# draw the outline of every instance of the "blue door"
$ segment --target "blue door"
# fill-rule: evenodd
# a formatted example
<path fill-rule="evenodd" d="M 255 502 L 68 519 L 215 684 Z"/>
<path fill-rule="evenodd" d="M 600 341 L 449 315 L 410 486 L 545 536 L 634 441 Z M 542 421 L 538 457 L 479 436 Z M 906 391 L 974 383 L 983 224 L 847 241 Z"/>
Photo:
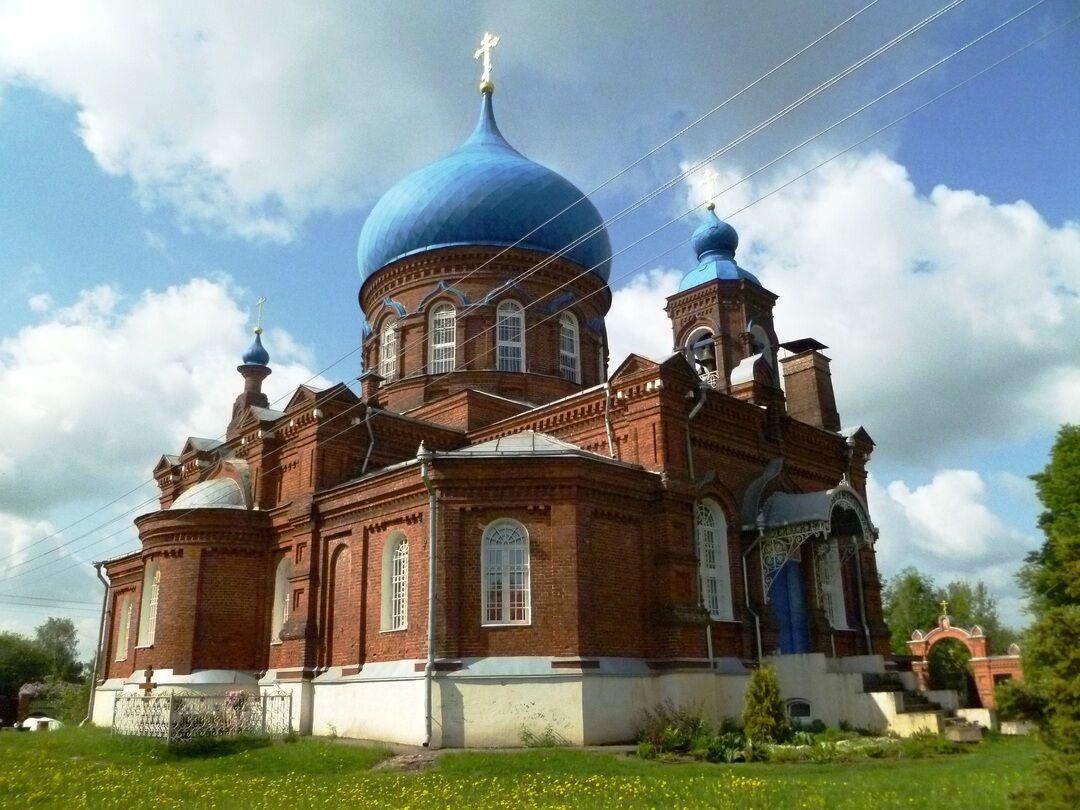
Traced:
<path fill-rule="evenodd" d="M 810 643 L 808 617 L 803 586 L 802 565 L 800 561 L 788 561 L 778 572 L 769 590 L 769 599 L 773 618 L 780 629 L 780 654 L 806 653 L 810 651 Z"/>

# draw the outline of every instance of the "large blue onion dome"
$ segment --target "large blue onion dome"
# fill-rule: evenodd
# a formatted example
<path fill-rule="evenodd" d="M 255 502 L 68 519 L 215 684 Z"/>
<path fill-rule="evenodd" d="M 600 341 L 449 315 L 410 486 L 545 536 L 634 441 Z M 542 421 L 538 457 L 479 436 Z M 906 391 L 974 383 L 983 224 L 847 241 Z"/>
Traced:
<path fill-rule="evenodd" d="M 261 328 L 255 330 L 255 337 L 252 343 L 242 355 L 242 362 L 246 365 L 257 365 L 266 366 L 269 364 L 270 358 L 268 351 L 263 347 L 261 340 Z"/>
<path fill-rule="evenodd" d="M 611 256 L 610 241 L 599 212 L 577 187 L 555 172 L 524 157 L 506 142 L 495 121 L 490 90 L 484 90 L 479 122 L 471 136 L 453 153 L 408 175 L 384 194 L 368 216 L 359 238 L 358 262 L 362 283 L 387 264 L 402 257 L 438 248 L 464 245 L 507 246 L 513 245 L 549 254 L 562 255 L 608 281 Z"/>
<path fill-rule="evenodd" d="M 760 285 L 759 280 L 752 274 L 740 267 L 734 259 L 739 240 L 736 230 L 728 223 L 720 219 L 711 206 L 705 220 L 694 232 L 691 240 L 699 261 L 697 266 L 685 274 L 679 285 L 678 291 L 681 292 L 714 280 L 737 280 L 744 279 Z"/>

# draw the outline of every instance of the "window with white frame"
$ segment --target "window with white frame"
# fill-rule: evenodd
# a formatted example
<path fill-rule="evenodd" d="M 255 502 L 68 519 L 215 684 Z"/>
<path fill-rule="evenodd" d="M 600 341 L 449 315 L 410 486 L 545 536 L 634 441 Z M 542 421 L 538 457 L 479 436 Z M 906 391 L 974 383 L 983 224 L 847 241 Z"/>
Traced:
<path fill-rule="evenodd" d="M 144 647 L 153 645 L 155 638 L 159 597 L 160 593 L 161 574 L 157 564 L 152 563 L 147 566 L 144 578 L 140 608 L 138 646 Z"/>
<path fill-rule="evenodd" d="M 132 601 L 130 595 L 123 598 L 118 616 L 119 623 L 115 659 L 117 661 L 124 661 L 127 657 L 130 638 L 130 629 L 132 610 Z"/>
<path fill-rule="evenodd" d="M 733 620 L 733 616 L 726 521 L 720 508 L 712 501 L 702 500 L 695 505 L 695 532 L 702 600 L 712 619 L 723 621 Z"/>
<path fill-rule="evenodd" d="M 430 317 L 429 324 L 429 373 L 436 374 L 453 371 L 455 367 L 456 347 L 456 310 L 450 303 L 441 303 L 435 307 Z"/>
<path fill-rule="evenodd" d="M 522 306 L 513 300 L 500 302 L 497 311 L 496 331 L 497 335 L 497 369 L 501 371 L 520 372 L 524 371 L 524 315 Z"/>
<path fill-rule="evenodd" d="M 391 318 L 384 323 L 382 328 L 380 344 L 379 375 L 386 381 L 392 380 L 396 377 L 397 365 L 397 321 Z"/>
<path fill-rule="evenodd" d="M 482 541 L 482 617 L 484 625 L 507 624 L 529 624 L 531 620 L 530 569 L 529 540 L 524 526 L 514 520 L 502 519 L 494 522 L 485 529 Z"/>
<path fill-rule="evenodd" d="M 388 538 L 383 551 L 381 630 L 386 631 L 405 630 L 408 625 L 408 581 L 409 577 L 408 552 L 408 542 L 404 535 L 396 531 Z"/>
<path fill-rule="evenodd" d="M 291 557 L 285 556 L 278 563 L 275 574 L 273 603 L 271 621 L 271 643 L 279 643 L 281 631 L 288 619 L 290 611 L 290 578 L 293 573 L 293 563 Z"/>
<path fill-rule="evenodd" d="M 580 383 L 579 332 L 577 318 L 571 313 L 562 313 L 559 322 L 559 368 L 560 376 L 575 383 Z"/>
<path fill-rule="evenodd" d="M 842 630 L 849 629 L 846 612 L 838 538 L 830 537 L 826 542 L 817 546 L 816 562 L 819 603 L 832 628 Z"/>

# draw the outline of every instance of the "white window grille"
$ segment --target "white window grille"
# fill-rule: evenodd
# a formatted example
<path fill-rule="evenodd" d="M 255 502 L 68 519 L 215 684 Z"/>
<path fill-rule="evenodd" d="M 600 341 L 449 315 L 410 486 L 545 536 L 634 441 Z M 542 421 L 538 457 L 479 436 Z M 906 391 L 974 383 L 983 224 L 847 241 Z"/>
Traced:
<path fill-rule="evenodd" d="M 504 301 L 498 305 L 496 326 L 497 336 L 497 367 L 498 371 L 520 372 L 524 371 L 524 315 L 522 307 L 514 301 Z"/>
<path fill-rule="evenodd" d="M 577 318 L 572 313 L 565 313 L 560 317 L 559 326 L 559 348 L 560 376 L 575 383 L 580 383 L 579 342 L 579 334 Z"/>
<path fill-rule="evenodd" d="M 407 628 L 408 610 L 408 541 L 402 540 L 397 544 L 392 561 L 391 588 L 391 607 L 390 630 L 398 630 Z"/>
<path fill-rule="evenodd" d="M 144 578 L 140 615 L 138 646 L 151 646 L 155 641 L 157 614 L 160 588 L 161 574 L 157 565 L 152 563 L 147 568 Z"/>
<path fill-rule="evenodd" d="M 442 303 L 435 308 L 430 318 L 429 329 L 429 373 L 438 374 L 453 371 L 455 367 L 456 344 L 456 311 L 450 303 Z"/>
<path fill-rule="evenodd" d="M 130 597 L 125 597 L 122 602 L 122 606 L 119 612 L 119 626 L 115 660 L 120 661 L 126 660 L 127 656 L 130 637 L 130 629 L 132 609 L 132 601 Z"/>
<path fill-rule="evenodd" d="M 408 584 L 409 574 L 407 538 L 400 532 L 393 532 L 383 545 L 381 593 L 381 616 L 380 629 L 385 632 L 408 629 Z"/>
<path fill-rule="evenodd" d="M 484 624 L 529 624 L 531 620 L 531 593 L 529 544 L 527 532 L 522 525 L 513 520 L 500 520 L 491 524 L 484 532 L 482 546 L 482 611 Z"/>
<path fill-rule="evenodd" d="M 290 578 L 293 572 L 293 563 L 291 557 L 285 556 L 278 564 L 275 576 L 274 593 L 271 622 L 271 643 L 280 643 L 280 633 L 290 614 Z"/>
<path fill-rule="evenodd" d="M 396 377 L 397 365 L 397 322 L 391 318 L 384 325 L 382 329 L 380 347 L 379 374 L 385 381 L 391 381 Z"/>
<path fill-rule="evenodd" d="M 832 628 L 840 630 L 849 629 L 846 611 L 839 551 L 839 543 L 837 537 L 832 537 L 826 542 L 817 546 L 816 567 L 819 603 Z"/>
<path fill-rule="evenodd" d="M 695 530 L 702 601 L 713 620 L 729 621 L 733 619 L 726 522 L 719 508 L 708 501 L 699 501 L 695 507 Z"/>

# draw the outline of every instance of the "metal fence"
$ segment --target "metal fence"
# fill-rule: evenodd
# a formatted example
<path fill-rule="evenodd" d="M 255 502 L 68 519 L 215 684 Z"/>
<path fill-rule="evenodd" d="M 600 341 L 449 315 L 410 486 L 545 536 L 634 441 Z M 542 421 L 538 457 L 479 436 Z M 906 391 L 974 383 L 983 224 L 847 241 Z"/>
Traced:
<path fill-rule="evenodd" d="M 284 736 L 291 731 L 292 694 L 288 692 L 258 695 L 241 690 L 215 696 L 207 696 L 176 694 L 147 696 L 130 694 L 119 695 L 114 703 L 112 734 L 159 738 L 171 743 L 202 737 L 247 736 Z"/>

